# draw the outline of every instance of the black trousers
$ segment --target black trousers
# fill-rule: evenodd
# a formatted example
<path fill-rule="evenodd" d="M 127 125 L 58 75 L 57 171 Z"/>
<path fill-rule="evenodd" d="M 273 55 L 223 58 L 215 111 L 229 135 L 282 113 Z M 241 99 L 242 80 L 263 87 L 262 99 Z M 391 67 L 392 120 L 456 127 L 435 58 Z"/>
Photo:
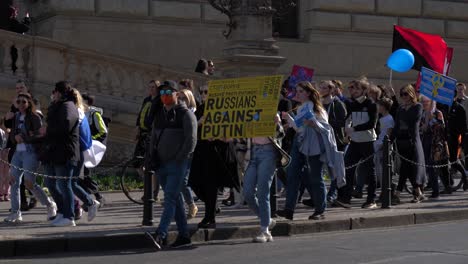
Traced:
<path fill-rule="evenodd" d="M 196 193 L 197 197 L 201 199 L 204 202 L 205 206 L 205 215 L 203 220 L 206 221 L 210 221 L 214 222 L 215 220 L 217 204 L 218 188 L 217 186 L 208 184 L 204 184 L 202 188 L 199 192 L 200 193 Z"/>
<path fill-rule="evenodd" d="M 346 167 L 353 165 L 366 158 L 373 154 L 374 152 L 373 142 L 351 142 L 346 153 L 344 158 Z M 376 195 L 376 177 L 375 166 L 373 158 L 370 158 L 369 160 L 359 166 L 363 168 L 358 171 L 366 174 L 364 176 L 365 181 L 368 185 L 367 193 L 368 191 L 367 200 L 369 202 L 374 202 Z M 356 167 L 354 167 L 346 170 L 346 185 L 338 190 L 338 199 L 343 202 L 349 203 L 351 200 L 356 177 L 355 178 Z"/>

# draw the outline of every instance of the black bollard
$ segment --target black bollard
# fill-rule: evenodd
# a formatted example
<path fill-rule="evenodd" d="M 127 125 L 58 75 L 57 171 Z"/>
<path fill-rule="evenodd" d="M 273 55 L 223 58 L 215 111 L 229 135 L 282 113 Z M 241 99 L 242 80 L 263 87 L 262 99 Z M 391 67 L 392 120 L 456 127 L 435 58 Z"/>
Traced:
<path fill-rule="evenodd" d="M 391 168 L 392 164 L 391 160 L 390 145 L 391 145 L 390 140 L 388 136 L 385 136 L 383 144 L 383 162 L 382 189 L 382 194 L 381 196 L 382 204 L 381 208 L 386 209 L 391 207 L 391 182 L 392 172 Z"/>
<path fill-rule="evenodd" d="M 277 203 L 277 171 L 279 170 L 276 170 L 273 178 L 272 183 L 270 190 L 270 205 L 271 217 L 273 218 L 277 217 L 277 215 L 276 213 L 278 208 Z"/>
<path fill-rule="evenodd" d="M 145 226 L 152 226 L 154 225 L 153 218 L 153 205 L 155 201 L 153 195 L 153 189 L 152 178 L 154 172 L 150 172 L 146 171 L 144 173 L 144 197 L 143 218 L 142 225 Z"/>

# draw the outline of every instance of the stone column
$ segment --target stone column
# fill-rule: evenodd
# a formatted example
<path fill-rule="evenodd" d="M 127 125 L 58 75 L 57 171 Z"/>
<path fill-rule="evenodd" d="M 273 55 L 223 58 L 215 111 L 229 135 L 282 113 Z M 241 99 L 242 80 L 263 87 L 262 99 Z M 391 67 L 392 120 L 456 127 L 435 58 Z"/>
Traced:
<path fill-rule="evenodd" d="M 279 56 L 279 47 L 275 45 L 275 41 L 272 36 L 272 17 L 274 10 L 271 9 L 271 0 L 237 0 L 231 8 L 232 19 L 234 26 L 223 51 L 223 56 L 221 60 L 216 62 L 224 77 L 230 78 L 246 76 L 270 75 L 275 74 L 278 68 L 286 59 L 283 57 Z"/>

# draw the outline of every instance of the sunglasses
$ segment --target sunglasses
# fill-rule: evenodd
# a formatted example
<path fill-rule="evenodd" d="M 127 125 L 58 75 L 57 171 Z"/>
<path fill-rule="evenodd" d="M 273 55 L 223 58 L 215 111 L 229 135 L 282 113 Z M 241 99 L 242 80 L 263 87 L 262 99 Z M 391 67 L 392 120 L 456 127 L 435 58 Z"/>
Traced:
<path fill-rule="evenodd" d="M 161 90 L 160 93 L 160 95 L 172 95 L 173 94 L 173 90 Z"/>
<path fill-rule="evenodd" d="M 29 101 L 23 100 L 16 100 L 16 103 L 19 104 L 25 104 Z"/>
<path fill-rule="evenodd" d="M 202 90 L 201 89 L 200 94 L 208 94 L 208 91 L 206 90 Z"/>
<path fill-rule="evenodd" d="M 400 93 L 400 97 L 408 96 L 409 94 L 406 92 L 402 92 L 404 93 Z"/>

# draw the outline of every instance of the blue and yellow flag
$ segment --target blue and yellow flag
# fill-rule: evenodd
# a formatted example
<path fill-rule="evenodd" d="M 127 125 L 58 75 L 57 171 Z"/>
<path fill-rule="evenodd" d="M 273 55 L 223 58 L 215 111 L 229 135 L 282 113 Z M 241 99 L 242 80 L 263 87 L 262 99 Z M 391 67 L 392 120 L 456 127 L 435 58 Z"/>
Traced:
<path fill-rule="evenodd" d="M 422 78 L 420 86 L 420 93 L 425 96 L 437 102 L 447 105 L 451 106 L 454 98 L 457 80 L 446 76 L 424 67 L 423 66 L 421 71 L 422 75 Z"/>

